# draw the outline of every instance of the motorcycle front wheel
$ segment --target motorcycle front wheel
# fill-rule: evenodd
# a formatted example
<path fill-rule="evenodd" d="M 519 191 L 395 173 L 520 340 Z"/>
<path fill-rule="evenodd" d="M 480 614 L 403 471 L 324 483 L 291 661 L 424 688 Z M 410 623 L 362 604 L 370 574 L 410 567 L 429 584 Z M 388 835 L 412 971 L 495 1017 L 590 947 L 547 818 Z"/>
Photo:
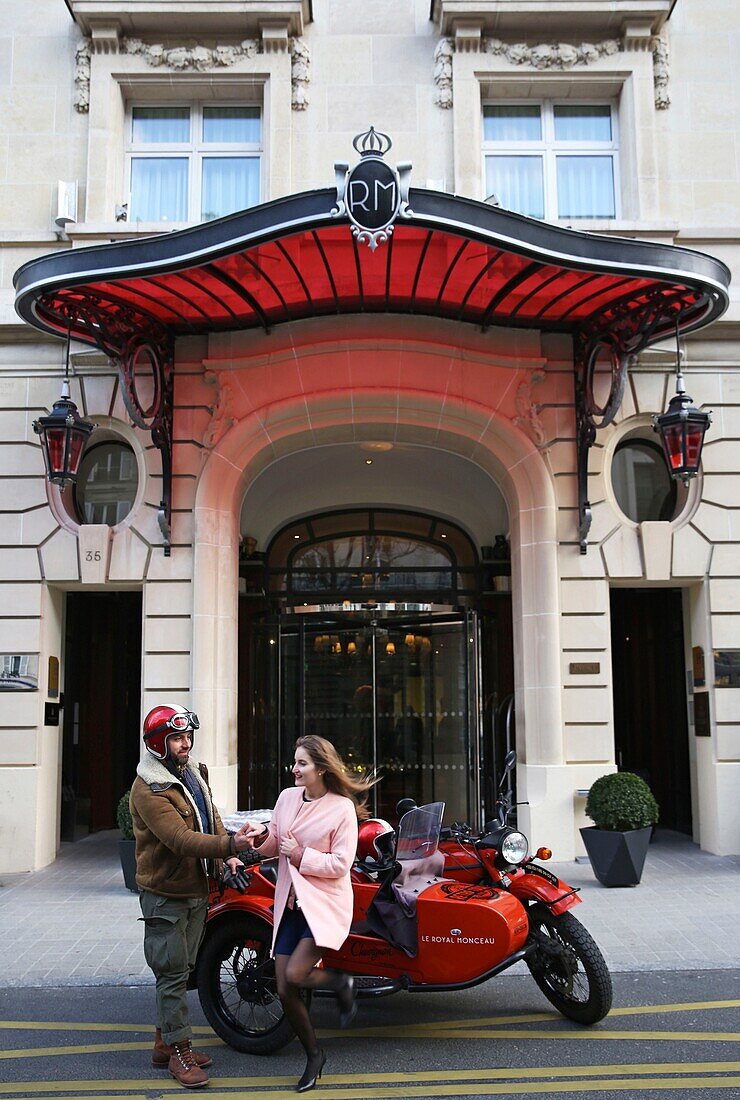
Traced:
<path fill-rule="evenodd" d="M 527 960 L 528 967 L 537 985 L 548 1000 L 566 1017 L 584 1025 L 594 1024 L 608 1015 L 612 1002 L 612 982 L 607 966 L 597 945 L 583 925 L 569 912 L 554 917 L 545 906 L 535 905 L 529 909 L 530 930 L 538 945 L 536 950 Z"/>
<path fill-rule="evenodd" d="M 279 1050 L 289 1043 L 294 1036 L 293 1029 L 285 1016 L 277 992 L 273 961 L 270 956 L 272 928 L 268 923 L 246 914 L 231 916 L 221 922 L 207 937 L 200 951 L 196 971 L 196 980 L 200 1002 L 206 1017 L 216 1034 L 234 1049 L 251 1054 L 269 1054 Z"/>

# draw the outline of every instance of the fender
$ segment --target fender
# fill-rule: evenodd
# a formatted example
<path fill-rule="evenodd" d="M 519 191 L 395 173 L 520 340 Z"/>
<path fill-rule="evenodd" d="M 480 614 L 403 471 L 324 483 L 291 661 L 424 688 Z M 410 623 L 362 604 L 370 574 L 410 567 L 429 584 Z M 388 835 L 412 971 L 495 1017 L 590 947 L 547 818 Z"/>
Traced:
<path fill-rule="evenodd" d="M 546 869 L 536 864 L 530 864 L 525 868 L 509 873 L 510 884 L 508 888 L 509 892 L 520 899 L 529 899 L 544 902 L 555 916 L 560 915 L 581 902 L 580 898 L 573 888 Z"/>
<path fill-rule="evenodd" d="M 221 898 L 217 895 L 209 907 L 207 926 L 206 931 L 211 931 L 215 924 L 230 915 L 241 914 L 254 916 L 271 925 L 273 924 L 273 904 L 274 898 L 264 895 L 247 894 L 242 896 L 237 891 L 226 890 Z"/>

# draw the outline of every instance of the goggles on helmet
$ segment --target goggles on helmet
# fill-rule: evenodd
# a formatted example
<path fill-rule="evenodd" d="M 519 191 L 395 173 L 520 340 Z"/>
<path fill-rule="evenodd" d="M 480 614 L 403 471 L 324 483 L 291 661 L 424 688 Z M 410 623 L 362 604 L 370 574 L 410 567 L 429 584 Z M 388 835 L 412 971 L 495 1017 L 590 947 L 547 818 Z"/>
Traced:
<path fill-rule="evenodd" d="M 145 741 L 153 737 L 166 731 L 173 733 L 180 733 L 198 730 L 200 725 L 198 717 L 195 713 L 186 711 L 176 713 L 152 730 L 144 734 Z"/>

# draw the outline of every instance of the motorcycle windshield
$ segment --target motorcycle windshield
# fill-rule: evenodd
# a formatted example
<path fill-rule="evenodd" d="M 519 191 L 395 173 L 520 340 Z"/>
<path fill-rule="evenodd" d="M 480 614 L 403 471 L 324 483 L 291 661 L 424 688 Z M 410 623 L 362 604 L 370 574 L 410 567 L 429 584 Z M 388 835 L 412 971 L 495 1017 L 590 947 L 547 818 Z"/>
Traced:
<path fill-rule="evenodd" d="M 396 859 L 400 861 L 418 860 L 429 856 L 435 852 L 438 846 L 441 825 L 445 806 L 445 802 L 437 802 L 416 808 L 403 815 L 399 824 L 396 854 Z"/>

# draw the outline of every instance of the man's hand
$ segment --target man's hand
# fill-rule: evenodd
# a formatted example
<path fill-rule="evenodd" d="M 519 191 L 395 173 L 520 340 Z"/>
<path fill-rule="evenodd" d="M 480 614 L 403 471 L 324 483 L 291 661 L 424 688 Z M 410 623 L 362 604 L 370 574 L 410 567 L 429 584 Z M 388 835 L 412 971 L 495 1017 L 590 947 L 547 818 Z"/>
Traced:
<path fill-rule="evenodd" d="M 247 850 L 254 847 L 254 839 L 264 834 L 264 828 L 261 824 L 248 821 L 234 834 L 234 842 L 236 850 Z"/>

